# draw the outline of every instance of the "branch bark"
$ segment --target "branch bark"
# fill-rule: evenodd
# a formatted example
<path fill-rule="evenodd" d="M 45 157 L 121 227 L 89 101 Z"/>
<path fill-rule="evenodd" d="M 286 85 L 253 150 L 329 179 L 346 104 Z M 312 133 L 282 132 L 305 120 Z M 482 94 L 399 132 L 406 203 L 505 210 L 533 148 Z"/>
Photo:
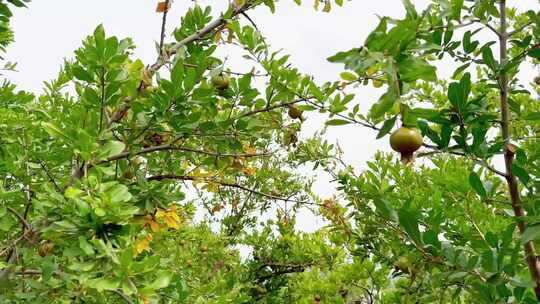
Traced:
<path fill-rule="evenodd" d="M 239 184 L 222 181 L 211 178 L 198 177 L 186 175 L 174 175 L 157 175 L 146 178 L 151 181 L 174 180 L 189 181 L 197 181 L 209 183 L 214 183 L 226 187 L 239 189 L 248 192 L 270 199 L 288 202 L 305 203 L 304 202 L 292 200 L 288 198 L 281 197 L 265 193 L 247 187 Z"/>
<path fill-rule="evenodd" d="M 517 179 L 512 169 L 514 158 L 514 152 L 509 147 L 511 139 L 510 128 L 510 116 L 508 99 L 509 85 L 508 75 L 506 71 L 501 71 L 499 76 L 500 96 L 501 118 L 501 126 L 502 136 L 505 143 L 504 152 L 506 175 L 506 179 L 509 190 L 511 203 L 520 233 L 523 234 L 527 228 L 524 220 L 525 212 L 521 200 Z M 536 285 L 534 289 L 537 299 L 540 303 L 540 266 L 537 259 L 535 247 L 533 241 L 528 241 L 524 246 L 525 257 L 532 279 Z M 500 45 L 500 61 L 503 66 L 508 62 L 508 52 L 507 47 L 509 35 L 507 28 L 506 0 L 500 0 L 499 4 L 500 16 L 500 35 L 499 39 Z"/>
<path fill-rule="evenodd" d="M 163 13 L 161 30 L 160 35 L 160 41 L 159 48 L 160 56 L 163 56 L 163 49 L 165 37 L 166 26 L 167 18 L 170 2 L 170 0 L 166 0 L 165 2 L 166 8 L 164 12 Z"/>
<path fill-rule="evenodd" d="M 272 154 L 272 152 L 267 152 L 251 154 L 238 154 L 222 153 L 206 151 L 202 150 L 176 146 L 170 144 L 155 146 L 143 149 L 137 152 L 124 152 L 97 163 L 98 165 L 109 162 L 127 158 L 131 156 L 142 155 L 160 151 L 177 151 L 190 152 L 209 156 L 220 157 L 246 157 L 244 158 L 267 156 Z"/>
<path fill-rule="evenodd" d="M 119 289 L 114 289 L 116 290 L 110 290 L 115 293 L 123 299 L 126 303 L 130 304 L 134 304 L 134 302 L 125 294 Z"/>

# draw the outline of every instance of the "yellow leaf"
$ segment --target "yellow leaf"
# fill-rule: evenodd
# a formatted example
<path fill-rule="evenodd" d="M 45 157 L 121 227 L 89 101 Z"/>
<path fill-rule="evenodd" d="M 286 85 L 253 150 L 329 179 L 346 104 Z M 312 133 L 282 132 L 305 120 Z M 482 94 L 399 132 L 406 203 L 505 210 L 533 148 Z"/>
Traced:
<path fill-rule="evenodd" d="M 236 8 L 239 8 L 243 6 L 245 2 L 245 0 L 234 0 L 234 1 Z"/>
<path fill-rule="evenodd" d="M 150 234 L 148 234 L 145 238 L 140 240 L 136 242 L 135 247 L 135 256 L 139 255 L 140 254 L 145 251 L 149 251 L 150 245 L 151 240 L 152 242 L 152 235 Z"/>
<path fill-rule="evenodd" d="M 142 81 L 146 87 L 151 86 L 152 84 L 152 76 L 153 78 L 152 72 L 147 69 L 144 69 L 142 74 Z"/>
<path fill-rule="evenodd" d="M 234 38 L 234 32 L 232 28 L 228 27 L 228 34 L 227 41 L 228 43 L 232 43 Z"/>
<path fill-rule="evenodd" d="M 209 183 L 206 185 L 206 189 L 210 192 L 214 193 L 218 193 L 219 191 L 219 185 L 215 183 Z"/>
<path fill-rule="evenodd" d="M 164 221 L 168 228 L 177 229 L 179 229 L 181 220 L 179 216 L 175 205 L 171 206 L 167 211 L 159 210 L 156 214 L 156 218 L 164 220 Z"/>
<path fill-rule="evenodd" d="M 243 147 L 246 154 L 250 155 L 254 155 L 257 154 L 257 150 L 249 145 L 244 145 L 244 147 Z"/>
<path fill-rule="evenodd" d="M 314 8 L 317 12 L 319 7 L 320 1 L 320 0 L 314 0 Z"/>
<path fill-rule="evenodd" d="M 380 80 L 374 79 L 373 81 L 373 85 L 375 88 L 379 88 L 383 86 L 383 82 Z"/>
<path fill-rule="evenodd" d="M 166 1 L 162 1 L 164 2 L 159 2 L 157 5 L 156 12 L 161 13 L 163 13 L 169 10 L 170 7 Z"/>
<path fill-rule="evenodd" d="M 245 168 L 243 171 L 245 175 L 252 176 L 256 173 L 256 169 L 252 167 L 247 167 L 249 168 Z"/>
<path fill-rule="evenodd" d="M 219 43 L 221 41 L 222 35 L 222 31 L 217 31 L 214 36 L 214 41 L 215 43 Z"/>
<path fill-rule="evenodd" d="M 186 170 L 188 170 L 189 169 L 191 165 L 189 161 L 185 160 L 186 161 L 183 161 L 181 165 L 181 169 Z"/>
<path fill-rule="evenodd" d="M 159 224 L 154 220 L 152 216 L 148 215 L 144 217 L 144 226 L 149 226 L 153 232 L 157 232 L 159 229 Z"/>
<path fill-rule="evenodd" d="M 323 10 L 323 12 L 330 12 L 331 8 L 331 4 L 330 0 L 326 0 L 325 3 Z"/>
<path fill-rule="evenodd" d="M 216 206 L 215 204 L 211 210 L 211 213 L 214 214 L 220 211 L 224 208 L 224 206 L 219 204 L 216 204 Z"/>
<path fill-rule="evenodd" d="M 199 168 L 198 168 L 193 171 L 192 176 L 197 178 L 204 177 L 208 177 L 213 175 L 214 174 L 210 171 L 207 172 Z"/>
<path fill-rule="evenodd" d="M 378 70 L 375 66 L 371 66 L 371 68 L 370 66 L 366 72 L 367 75 L 370 76 L 376 73 Z"/>
<path fill-rule="evenodd" d="M 141 295 L 140 294 L 140 298 L 143 303 L 144 304 L 150 304 L 150 302 L 149 298 L 145 297 L 147 296 Z"/>

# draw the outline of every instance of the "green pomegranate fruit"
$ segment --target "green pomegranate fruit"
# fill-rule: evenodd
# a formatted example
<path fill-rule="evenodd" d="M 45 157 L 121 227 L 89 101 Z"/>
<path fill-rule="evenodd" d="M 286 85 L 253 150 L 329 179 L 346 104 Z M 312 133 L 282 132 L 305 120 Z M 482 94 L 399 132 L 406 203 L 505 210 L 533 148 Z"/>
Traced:
<path fill-rule="evenodd" d="M 211 82 L 214 87 L 219 90 L 227 90 L 230 84 L 230 77 L 227 75 L 223 73 L 216 75 L 211 78 Z"/>
<path fill-rule="evenodd" d="M 394 267 L 398 270 L 402 271 L 404 273 L 409 273 L 411 272 L 412 264 L 407 257 L 402 256 L 394 263 Z"/>
<path fill-rule="evenodd" d="M 53 252 L 54 248 L 54 244 L 51 242 L 46 242 L 42 244 L 41 244 L 38 249 L 38 252 L 41 257 L 44 257 L 49 255 Z"/>
<path fill-rule="evenodd" d="M 421 134 L 417 130 L 405 127 L 402 127 L 397 130 L 393 132 L 390 138 L 390 144 L 393 150 L 406 155 L 411 154 L 418 150 L 423 144 L 423 139 Z"/>
<path fill-rule="evenodd" d="M 292 105 L 293 106 L 289 106 L 288 114 L 290 118 L 295 119 L 302 119 L 302 117 L 303 111 L 301 110 L 297 107 Z"/>
<path fill-rule="evenodd" d="M 423 139 L 421 134 L 415 129 L 404 127 L 402 127 L 395 131 L 394 131 L 390 137 L 390 144 L 393 150 L 401 154 L 402 162 L 406 164 L 411 162 L 413 154 L 423 145 Z"/>

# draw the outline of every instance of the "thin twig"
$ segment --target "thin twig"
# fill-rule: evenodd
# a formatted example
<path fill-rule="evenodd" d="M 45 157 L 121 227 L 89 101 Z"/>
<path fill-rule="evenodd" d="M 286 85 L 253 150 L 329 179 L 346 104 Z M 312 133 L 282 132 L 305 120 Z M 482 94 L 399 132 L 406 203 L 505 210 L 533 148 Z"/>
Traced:
<path fill-rule="evenodd" d="M 120 290 L 118 289 L 113 289 L 115 290 L 110 290 L 120 296 L 126 303 L 130 304 L 134 304 L 134 302 L 126 295 Z"/>
<path fill-rule="evenodd" d="M 239 116 L 234 118 L 234 120 L 240 119 L 245 117 L 254 115 L 259 113 L 266 112 L 279 108 L 287 107 L 288 106 L 302 102 L 307 100 L 302 98 L 303 99 L 298 99 L 293 101 L 287 102 L 285 102 L 271 106 L 256 110 L 251 111 L 240 115 Z"/>
<path fill-rule="evenodd" d="M 157 146 L 146 148 L 140 151 L 134 152 L 124 152 L 97 163 L 97 164 L 101 164 L 122 159 L 127 158 L 131 156 L 142 155 L 160 151 L 181 151 L 194 153 L 201 154 L 209 156 L 222 157 L 246 157 L 244 158 L 267 156 L 273 154 L 273 152 L 254 153 L 252 154 L 247 153 L 243 154 L 238 154 L 220 153 L 201 150 L 184 147 L 180 147 L 169 144 Z"/>
<path fill-rule="evenodd" d="M 40 159 L 38 159 L 38 161 L 40 164 L 40 165 L 45 172 L 50 181 L 52 182 L 55 187 L 56 190 L 60 193 L 62 193 L 62 191 L 61 189 L 52 175 L 45 165 L 43 161 Z"/>
<path fill-rule="evenodd" d="M 516 34 L 522 31 L 529 26 L 535 23 L 532 21 L 531 21 L 518 28 L 508 33 L 508 36 L 511 37 Z"/>
<path fill-rule="evenodd" d="M 480 24 L 484 26 L 493 32 L 496 36 L 500 38 L 501 37 L 501 33 L 491 25 L 490 24 L 486 22 L 486 23 L 483 22 L 479 19 L 478 19 L 473 20 L 473 21 Z"/>
<path fill-rule="evenodd" d="M 183 175 L 169 175 L 157 175 L 146 178 L 150 181 L 160 181 L 169 179 L 171 180 L 194 181 L 198 181 L 208 183 L 214 183 L 223 186 L 232 188 L 236 188 L 242 190 L 261 196 L 271 199 L 283 201 L 288 202 L 301 203 L 305 203 L 305 202 L 293 200 L 261 192 L 254 189 L 249 188 L 242 185 L 219 180 L 211 178 L 199 177 Z"/>
<path fill-rule="evenodd" d="M 163 13 L 162 23 L 160 37 L 159 52 L 160 56 L 164 56 L 163 48 L 164 44 L 166 27 L 167 16 L 168 14 L 170 0 L 166 0 L 165 2 L 165 6 L 166 6 L 165 10 Z"/>
<path fill-rule="evenodd" d="M 28 230 L 32 230 L 32 227 L 24 217 L 15 209 L 10 206 L 6 206 L 7 209 L 16 216 L 24 227 Z"/>

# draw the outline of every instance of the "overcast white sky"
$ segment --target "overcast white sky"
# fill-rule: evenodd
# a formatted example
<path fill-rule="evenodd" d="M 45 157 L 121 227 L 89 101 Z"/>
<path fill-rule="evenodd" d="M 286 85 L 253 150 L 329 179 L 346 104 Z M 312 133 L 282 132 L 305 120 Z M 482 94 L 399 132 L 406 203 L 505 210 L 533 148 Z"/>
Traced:
<path fill-rule="evenodd" d="M 17 10 L 12 21 L 17 41 L 10 47 L 7 60 L 18 62 L 18 73 L 9 74 L 9 78 L 23 89 L 40 92 L 43 81 L 54 78 L 64 58 L 69 58 L 85 36 L 91 33 L 98 24 L 103 23 L 108 34 L 122 37 L 132 37 L 137 45 L 136 56 L 149 65 L 155 60 L 155 42 L 159 37 L 161 16 L 155 12 L 156 0 L 47 0 L 33 0 L 27 9 Z M 295 6 L 292 0 L 282 0 L 278 5 L 277 13 L 273 16 L 267 8 L 259 8 L 250 14 L 268 40 L 273 49 L 282 49 L 291 55 L 291 62 L 303 72 L 313 75 L 319 80 L 336 80 L 343 66 L 327 63 L 326 58 L 340 51 L 361 45 L 367 35 L 378 22 L 378 15 L 400 17 L 405 13 L 400 0 L 355 0 L 345 3 L 343 8 L 334 7 L 330 14 L 314 11 L 312 7 L 313 0 L 306 0 L 302 7 Z M 390 151 L 386 140 L 375 141 L 375 132 L 355 126 L 332 128 L 327 137 L 332 141 L 339 139 L 345 151 L 347 161 L 359 169 L 363 168 L 366 161 L 378 150 Z M 222 0 L 204 1 L 176 0 L 170 13 L 168 25 L 169 32 L 179 24 L 180 16 L 196 2 L 202 5 L 212 4 L 215 14 L 227 7 L 227 1 Z M 363 87 L 357 98 L 365 112 L 378 97 L 380 91 Z M 318 117 L 309 117 L 304 132 L 309 135 L 322 127 L 323 120 Z M 508 3 L 524 9 L 538 9 L 537 0 L 515 0 Z M 317 183 L 317 192 L 323 195 L 331 195 L 333 187 L 323 178 Z M 301 229 L 311 230 L 318 224 L 311 217 L 307 216 L 298 222 Z M 425 8 L 430 0 L 412 0 L 418 9 Z M 443 68 L 438 74 L 448 74 Z"/>

